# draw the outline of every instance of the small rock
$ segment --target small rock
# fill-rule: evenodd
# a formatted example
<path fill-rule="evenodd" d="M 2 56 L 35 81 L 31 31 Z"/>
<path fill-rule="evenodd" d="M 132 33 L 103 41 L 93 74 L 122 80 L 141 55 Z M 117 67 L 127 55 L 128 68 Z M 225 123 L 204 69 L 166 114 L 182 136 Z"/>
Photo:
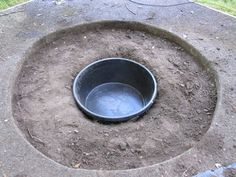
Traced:
<path fill-rule="evenodd" d="M 198 108 L 196 111 L 199 115 L 201 112 Z"/>
<path fill-rule="evenodd" d="M 81 164 L 82 163 L 78 163 L 74 165 L 74 168 L 79 168 Z"/>
<path fill-rule="evenodd" d="M 136 154 L 137 153 L 141 153 L 142 151 L 142 149 L 135 149 Z"/>
<path fill-rule="evenodd" d="M 185 86 L 186 86 L 187 89 L 192 89 L 192 83 L 190 82 L 186 82 Z"/>
<path fill-rule="evenodd" d="M 178 84 L 182 87 L 184 87 L 184 84 Z"/>
<path fill-rule="evenodd" d="M 217 168 L 219 168 L 223 166 L 219 163 L 216 163 L 215 166 Z"/>
<path fill-rule="evenodd" d="M 124 142 L 120 142 L 119 146 L 120 150 L 124 151 L 125 149 L 126 151 L 126 143 Z"/>
<path fill-rule="evenodd" d="M 63 0 L 57 0 L 53 1 L 55 3 L 53 4 L 60 5 L 62 4 L 66 1 Z"/>
<path fill-rule="evenodd" d="M 83 155 L 88 156 L 90 155 L 90 153 L 84 152 Z"/>

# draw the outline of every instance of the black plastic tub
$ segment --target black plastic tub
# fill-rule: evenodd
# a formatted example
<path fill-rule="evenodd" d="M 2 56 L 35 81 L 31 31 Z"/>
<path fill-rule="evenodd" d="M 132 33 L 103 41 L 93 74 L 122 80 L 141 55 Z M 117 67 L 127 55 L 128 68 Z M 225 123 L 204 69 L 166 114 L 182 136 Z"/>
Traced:
<path fill-rule="evenodd" d="M 98 120 L 103 121 L 109 121 L 113 122 L 126 121 L 133 118 L 137 118 L 148 110 L 153 103 L 155 98 L 157 94 L 157 83 L 153 75 L 147 68 L 140 64 L 131 60 L 126 59 L 122 58 L 106 58 L 92 63 L 79 72 L 74 81 L 73 86 L 73 95 L 78 105 L 84 113 Z"/>

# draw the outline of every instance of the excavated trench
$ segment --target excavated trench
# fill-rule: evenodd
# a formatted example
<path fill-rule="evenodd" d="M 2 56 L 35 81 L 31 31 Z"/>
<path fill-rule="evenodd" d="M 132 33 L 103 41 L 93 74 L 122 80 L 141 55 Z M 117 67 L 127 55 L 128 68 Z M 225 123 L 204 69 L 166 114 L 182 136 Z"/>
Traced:
<path fill-rule="evenodd" d="M 38 150 L 55 161 L 69 167 L 85 169 L 93 169 L 112 170 L 129 169 L 147 166 L 162 162 L 184 153 L 198 142 L 210 127 L 216 103 L 216 88 L 213 74 L 209 70 L 202 59 L 197 58 L 189 53 L 191 47 L 184 43 L 184 48 L 177 44 L 180 40 L 175 36 L 161 30 L 141 24 L 122 22 L 101 22 L 83 25 L 54 33 L 37 42 L 28 53 L 16 79 L 12 103 L 14 117 L 18 126 L 29 142 Z M 158 97 L 150 110 L 139 119 L 121 123 L 101 123 L 89 118 L 79 110 L 73 98 L 72 89 L 73 80 L 79 71 L 89 64 L 100 58 L 119 57 L 128 58 L 144 65 L 154 74 L 158 82 Z"/>

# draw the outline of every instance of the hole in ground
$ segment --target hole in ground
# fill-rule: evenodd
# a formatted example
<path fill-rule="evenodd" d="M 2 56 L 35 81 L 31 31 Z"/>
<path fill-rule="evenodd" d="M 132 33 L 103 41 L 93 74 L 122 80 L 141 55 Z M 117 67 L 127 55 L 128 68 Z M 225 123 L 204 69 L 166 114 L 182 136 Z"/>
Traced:
<path fill-rule="evenodd" d="M 184 152 L 195 145 L 210 127 L 216 101 L 216 92 L 214 80 L 193 57 L 187 53 L 178 45 L 152 34 L 139 30 L 144 28 L 141 24 L 135 26 L 129 23 L 123 23 L 117 26 L 115 22 L 85 25 L 80 28 L 76 28 L 54 34 L 55 39 L 47 43 L 42 39 L 27 57 L 17 78 L 13 95 L 13 109 L 16 122 L 29 142 L 37 149 L 53 160 L 66 166 L 75 168 L 112 170 L 137 168 L 154 164 L 170 159 Z M 128 58 L 143 64 L 155 74 L 158 80 L 159 98 L 149 112 L 138 120 L 117 124 L 103 124 L 89 119 L 78 109 L 71 93 L 72 82 L 78 71 L 98 59 L 112 57 L 114 56 Z"/>
<path fill-rule="evenodd" d="M 115 122 L 126 121 L 141 116 L 145 112 L 147 112 L 150 107 L 153 103 L 157 94 L 157 84 L 155 79 L 151 72 L 147 68 L 140 64 L 131 60 L 126 59 L 122 58 L 107 58 L 92 63 L 82 70 L 78 74 L 73 82 L 73 95 L 79 107 L 88 115 L 98 120 L 111 122 Z"/>

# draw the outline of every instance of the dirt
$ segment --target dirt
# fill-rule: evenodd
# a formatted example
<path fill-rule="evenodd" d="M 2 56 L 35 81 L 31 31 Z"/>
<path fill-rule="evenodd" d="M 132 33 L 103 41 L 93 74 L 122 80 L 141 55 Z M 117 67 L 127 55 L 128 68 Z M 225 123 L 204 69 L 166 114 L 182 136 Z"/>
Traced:
<path fill-rule="evenodd" d="M 69 33 L 48 44 L 42 44 L 37 51 L 31 53 L 24 63 L 16 81 L 13 99 L 13 111 L 17 124 L 29 142 L 37 149 L 50 158 L 61 164 L 74 168 L 111 170 L 118 169 L 131 169 L 155 164 L 172 158 L 188 150 L 196 144 L 210 127 L 216 102 L 216 93 L 215 84 L 212 78 L 192 56 L 188 54 L 179 46 L 162 38 L 144 32 L 125 29 L 114 29 L 98 28 L 79 33 Z M 78 109 L 72 95 L 71 86 L 77 73 L 88 64 L 96 60 L 109 57 L 125 57 L 140 62 L 150 69 L 157 78 L 159 95 L 151 109 L 143 116 L 136 120 L 115 124 L 106 124 L 95 121 L 89 118 Z"/>
<path fill-rule="evenodd" d="M 236 169 L 230 168 L 232 169 L 226 169 L 224 172 L 224 176 L 227 177 L 236 177 Z"/>

